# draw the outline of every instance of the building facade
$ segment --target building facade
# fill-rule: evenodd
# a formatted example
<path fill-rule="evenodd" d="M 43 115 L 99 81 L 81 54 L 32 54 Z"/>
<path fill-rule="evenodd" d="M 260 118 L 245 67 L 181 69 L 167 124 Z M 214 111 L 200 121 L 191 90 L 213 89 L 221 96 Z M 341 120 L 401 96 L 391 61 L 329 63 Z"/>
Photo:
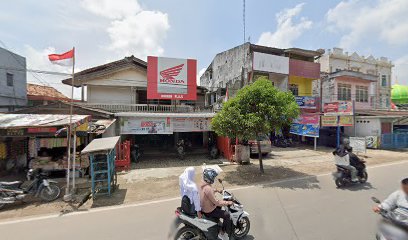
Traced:
<path fill-rule="evenodd" d="M 290 91 L 297 96 L 312 96 L 312 82 L 320 78 L 320 63 L 315 63 L 315 59 L 325 53 L 321 50 L 316 51 L 294 48 L 284 49 L 262 46 L 249 43 L 241 45 L 217 54 L 209 66 L 200 78 L 200 85 L 207 88 L 209 91 L 206 101 L 209 105 L 215 105 L 222 99 L 228 89 L 229 96 L 233 96 L 242 87 L 251 83 L 262 77 L 269 79 L 277 88 L 283 91 Z"/>
<path fill-rule="evenodd" d="M 370 55 L 367 57 L 361 56 L 356 53 L 349 54 L 348 52 L 344 52 L 342 48 L 333 48 L 333 50 L 329 50 L 317 61 L 320 63 L 322 75 L 321 80 L 314 85 L 314 95 L 321 95 L 322 103 L 341 101 L 355 101 L 356 110 L 377 109 L 391 109 L 391 85 L 392 69 L 393 65 L 391 61 L 384 57 L 377 59 Z"/>
<path fill-rule="evenodd" d="M 5 112 L 12 111 L 16 108 L 27 105 L 27 90 L 26 86 L 27 82 L 26 73 L 26 59 L 23 57 L 0 47 L 0 112 Z"/>

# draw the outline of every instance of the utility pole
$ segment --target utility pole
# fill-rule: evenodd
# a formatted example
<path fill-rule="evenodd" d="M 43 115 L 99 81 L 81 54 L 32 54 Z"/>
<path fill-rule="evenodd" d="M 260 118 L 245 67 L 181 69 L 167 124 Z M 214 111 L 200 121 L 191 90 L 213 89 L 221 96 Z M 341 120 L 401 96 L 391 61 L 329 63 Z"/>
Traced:
<path fill-rule="evenodd" d="M 245 16 L 246 18 L 245 14 L 246 16 L 246 0 L 243 0 L 243 39 L 245 44 L 246 40 L 246 21 Z"/>

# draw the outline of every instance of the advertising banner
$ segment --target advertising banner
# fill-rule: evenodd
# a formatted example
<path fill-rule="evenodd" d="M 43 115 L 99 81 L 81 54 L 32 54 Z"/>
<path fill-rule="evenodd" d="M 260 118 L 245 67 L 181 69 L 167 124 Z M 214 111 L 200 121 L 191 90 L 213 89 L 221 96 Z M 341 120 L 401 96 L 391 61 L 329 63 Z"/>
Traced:
<path fill-rule="evenodd" d="M 339 125 L 342 126 L 353 126 L 354 124 L 354 120 L 353 116 L 340 116 Z"/>
<path fill-rule="evenodd" d="M 338 117 L 336 116 L 322 116 L 321 119 L 321 126 L 324 127 L 337 127 L 338 125 Z"/>
<path fill-rule="evenodd" d="M 353 104 L 352 102 L 343 101 L 343 102 L 324 103 L 324 114 L 330 116 L 349 115 L 353 115 Z"/>
<path fill-rule="evenodd" d="M 367 136 L 366 139 L 366 144 L 367 148 L 377 149 L 379 146 L 379 140 L 378 136 Z"/>
<path fill-rule="evenodd" d="M 320 123 L 320 116 L 315 114 L 301 114 L 298 118 L 294 120 L 294 123 L 303 124 L 315 125 L 319 125 Z"/>
<path fill-rule="evenodd" d="M 353 152 L 366 152 L 366 139 L 363 137 L 350 137 L 350 145 L 353 149 Z"/>
<path fill-rule="evenodd" d="M 196 80 L 197 76 L 197 61 L 192 59 L 182 59 L 158 57 L 148 56 L 147 79 L 147 99 L 164 99 L 187 100 L 197 100 L 196 90 L 197 86 Z"/>
<path fill-rule="evenodd" d="M 173 132 L 171 123 L 171 119 L 169 117 L 165 118 L 152 118 L 131 117 L 127 118 L 121 118 L 121 134 L 172 134 Z"/>
<path fill-rule="evenodd" d="M 314 137 L 319 137 L 319 125 L 299 124 L 295 123 L 291 125 L 290 133 L 303 136 Z"/>
<path fill-rule="evenodd" d="M 315 97 L 301 96 L 296 96 L 295 98 L 298 105 L 301 109 L 316 109 L 317 107 L 317 102 Z"/>
<path fill-rule="evenodd" d="M 210 124 L 212 119 L 208 118 L 173 118 L 172 121 L 173 127 L 173 131 L 176 132 L 197 132 L 210 131 L 211 128 Z"/>

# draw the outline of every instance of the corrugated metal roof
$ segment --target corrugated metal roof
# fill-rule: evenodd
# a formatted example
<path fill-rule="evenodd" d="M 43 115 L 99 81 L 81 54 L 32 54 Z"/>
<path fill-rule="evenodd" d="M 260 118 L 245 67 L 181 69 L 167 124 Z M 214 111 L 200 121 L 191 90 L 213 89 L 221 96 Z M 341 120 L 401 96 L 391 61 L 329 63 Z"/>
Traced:
<path fill-rule="evenodd" d="M 99 120 L 90 124 L 90 131 L 88 132 L 94 133 L 97 135 L 103 134 L 116 120 L 117 119 L 102 119 L 104 120 Z"/>
<path fill-rule="evenodd" d="M 120 117 L 175 117 L 202 118 L 211 118 L 215 116 L 215 113 L 211 112 L 207 113 L 198 112 L 184 113 L 165 113 L 145 112 L 118 112 L 120 113 L 115 113 L 115 116 Z"/>
<path fill-rule="evenodd" d="M 115 136 L 117 137 L 112 137 L 95 139 L 88 144 L 81 152 L 81 154 L 94 152 L 98 152 L 110 150 L 114 148 L 118 142 L 120 138 L 120 136 Z"/>
<path fill-rule="evenodd" d="M 65 126 L 69 125 L 70 115 L 65 115 L 43 114 L 0 114 L 0 129 L 17 128 L 42 127 L 46 127 Z M 82 123 L 86 120 L 90 119 L 90 115 L 72 115 L 72 124 L 78 125 Z"/>

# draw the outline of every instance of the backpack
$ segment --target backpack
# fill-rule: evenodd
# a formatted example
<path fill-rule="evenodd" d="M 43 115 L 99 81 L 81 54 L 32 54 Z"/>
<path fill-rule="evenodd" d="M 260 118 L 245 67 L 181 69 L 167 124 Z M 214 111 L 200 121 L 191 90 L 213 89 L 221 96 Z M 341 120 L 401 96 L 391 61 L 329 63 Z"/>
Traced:
<path fill-rule="evenodd" d="M 182 197 L 181 204 L 181 208 L 182 212 L 188 215 L 192 216 L 196 215 L 195 207 L 193 203 L 191 203 L 191 202 L 187 195 L 185 195 Z"/>

